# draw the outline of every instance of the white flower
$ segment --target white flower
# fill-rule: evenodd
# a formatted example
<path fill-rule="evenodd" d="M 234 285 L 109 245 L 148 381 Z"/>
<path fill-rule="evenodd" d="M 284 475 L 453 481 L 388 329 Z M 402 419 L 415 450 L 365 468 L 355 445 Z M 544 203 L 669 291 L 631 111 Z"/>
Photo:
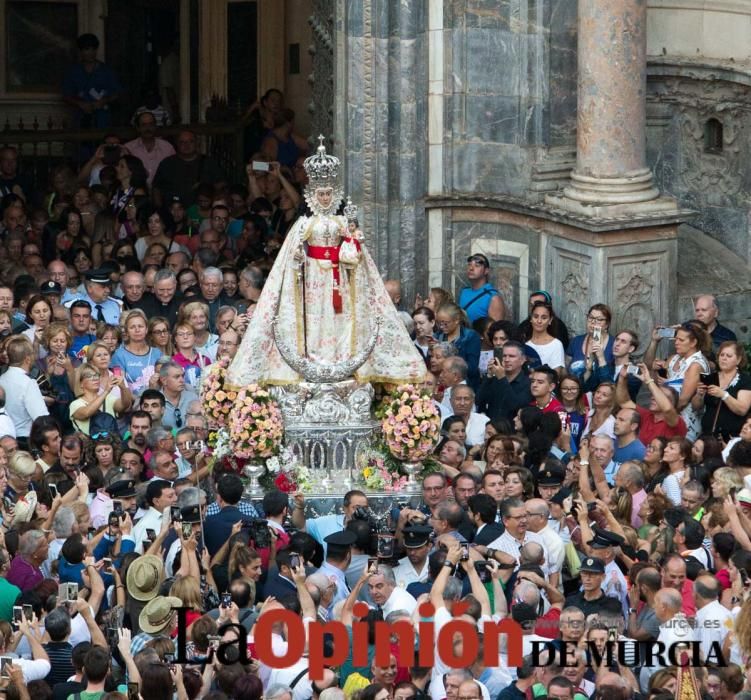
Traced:
<path fill-rule="evenodd" d="M 281 465 L 280 461 L 278 457 L 272 457 L 266 460 L 266 466 L 269 472 L 273 474 L 278 474 L 281 469 Z"/>

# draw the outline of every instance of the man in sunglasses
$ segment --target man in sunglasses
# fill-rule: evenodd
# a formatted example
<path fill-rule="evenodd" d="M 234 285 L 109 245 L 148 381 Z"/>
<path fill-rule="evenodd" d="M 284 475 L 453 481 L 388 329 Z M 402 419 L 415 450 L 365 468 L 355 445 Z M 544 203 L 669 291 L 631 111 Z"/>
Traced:
<path fill-rule="evenodd" d="M 185 424 L 190 403 L 199 398 L 193 391 L 186 389 L 184 369 L 174 361 L 170 361 L 163 364 L 160 370 L 161 385 L 166 402 L 166 406 L 163 418 L 163 423 L 178 429 L 182 428 Z"/>
<path fill-rule="evenodd" d="M 506 314 L 505 304 L 497 289 L 489 281 L 489 275 L 490 265 L 487 257 L 482 254 L 474 254 L 467 258 L 467 268 L 466 272 L 469 285 L 460 290 L 458 302 L 460 307 L 465 311 L 471 322 L 488 317 L 496 321 L 504 319 Z"/>

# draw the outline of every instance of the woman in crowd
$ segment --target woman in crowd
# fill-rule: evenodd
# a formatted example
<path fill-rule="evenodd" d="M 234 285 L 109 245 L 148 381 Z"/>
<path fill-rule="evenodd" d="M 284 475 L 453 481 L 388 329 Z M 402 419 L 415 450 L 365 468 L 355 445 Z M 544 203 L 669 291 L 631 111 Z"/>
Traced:
<path fill-rule="evenodd" d="M 139 212 L 139 223 L 147 234 L 137 240 L 135 244 L 135 251 L 139 261 L 143 262 L 147 251 L 151 245 L 157 243 L 161 244 L 168 253 L 185 250 L 171 238 L 174 231 L 174 224 L 169 210 L 154 206 L 146 206 Z"/>
<path fill-rule="evenodd" d="M 114 215 L 119 216 L 136 197 L 147 195 L 147 182 L 148 174 L 141 160 L 134 156 L 126 154 L 121 156 L 116 165 L 116 170 L 118 185 L 111 201 L 111 207 Z"/>
<path fill-rule="evenodd" d="M 448 303 L 453 303 L 454 299 L 452 294 L 446 290 L 441 288 L 431 288 L 427 298 L 424 301 L 419 293 L 416 297 L 415 309 L 424 306 L 436 313 L 441 306 Z"/>
<path fill-rule="evenodd" d="M 534 494 L 535 483 L 532 474 L 529 469 L 522 467 L 514 467 L 506 471 L 504 481 L 506 489 L 506 498 L 520 498 L 524 500 L 532 498 Z"/>
<path fill-rule="evenodd" d="M 88 365 L 96 369 L 100 372 L 100 386 L 102 390 L 111 383 L 113 379 L 122 375 L 122 371 L 118 366 L 113 370 L 109 369 L 112 357 L 109 349 L 102 341 L 97 341 L 88 346 L 86 356 Z M 126 412 L 131 409 L 133 402 L 133 397 L 127 383 L 118 383 L 112 388 L 111 392 L 117 403 L 117 411 L 118 415 Z"/>
<path fill-rule="evenodd" d="M 520 461 L 513 441 L 509 436 L 496 434 L 492 436 L 485 442 L 483 458 L 486 465 L 484 469 L 495 469 L 500 471 L 504 471 L 509 467 L 519 466 Z"/>
<path fill-rule="evenodd" d="M 664 450 L 667 443 L 667 438 L 663 437 L 656 437 L 647 445 L 643 462 L 643 468 L 645 479 L 645 490 L 649 493 L 653 492 L 656 486 L 662 483 L 670 471 L 667 465 L 663 460 Z"/>
<path fill-rule="evenodd" d="M 93 269 L 93 257 L 90 248 L 85 245 L 81 246 L 76 246 L 72 251 L 72 264 L 78 275 L 81 279 L 86 271 Z"/>
<path fill-rule="evenodd" d="M 558 389 L 559 398 L 566 411 L 566 425 L 577 448 L 583 435 L 588 409 L 586 399 L 580 378 L 573 375 L 565 374 L 561 378 Z"/>
<path fill-rule="evenodd" d="M 172 359 L 185 369 L 185 383 L 195 390 L 198 386 L 203 368 L 211 364 L 211 360 L 208 356 L 201 354 L 197 351 L 195 340 L 195 333 L 192 326 L 186 322 L 178 322 L 175 327 L 173 337 L 175 349 Z"/>
<path fill-rule="evenodd" d="M 30 298 L 26 306 L 26 316 L 25 321 L 29 327 L 23 333 L 32 343 L 36 350 L 37 358 L 42 359 L 46 357 L 47 352 L 42 342 L 44 330 L 49 326 L 52 319 L 52 306 L 47 298 L 39 293 Z"/>
<path fill-rule="evenodd" d="M 174 353 L 174 348 L 168 322 L 164 317 L 158 316 L 151 318 L 148 322 L 147 343 L 160 352 L 161 356 L 172 356 Z"/>
<path fill-rule="evenodd" d="M 467 383 L 476 389 L 479 379 L 479 373 L 478 369 L 481 345 L 480 338 L 474 330 L 467 328 L 463 325 L 463 313 L 459 306 L 454 303 L 450 302 L 442 305 L 436 313 L 436 324 L 439 330 L 436 338 L 440 341 L 451 342 L 456 346 L 459 356 L 465 360 L 468 368 Z"/>
<path fill-rule="evenodd" d="M 743 479 L 734 467 L 721 467 L 712 474 L 712 478 L 711 489 L 713 498 L 722 501 L 732 492 L 740 491 L 744 486 Z"/>
<path fill-rule="evenodd" d="M 59 229 L 50 245 L 51 249 L 47 248 L 46 259 L 61 259 L 70 262 L 70 254 L 74 246 L 82 242 L 82 224 L 80 212 L 74 208 L 70 207 L 61 212 L 59 223 Z"/>
<path fill-rule="evenodd" d="M 692 448 L 692 463 L 695 465 L 703 465 L 709 469 L 715 468 L 723 464 L 722 453 L 723 445 L 714 435 L 708 434 L 701 434 L 694 442 Z"/>
<path fill-rule="evenodd" d="M 705 354 L 711 353 L 711 338 L 697 322 L 687 322 L 677 328 L 673 339 L 675 346 L 675 353 L 668 361 L 654 359 L 657 346 L 661 339 L 660 332 L 662 328 L 656 327 L 653 331 L 652 338 L 645 354 L 645 363 L 657 371 L 658 375 L 665 374 L 664 379 L 658 380 L 675 390 L 679 395 L 677 407 L 688 429 L 687 438 L 693 441 L 701 431 L 700 415 L 691 403 L 700 383 L 700 375 L 709 373 L 709 364 Z"/>
<path fill-rule="evenodd" d="M 122 410 L 122 402 L 119 403 L 112 391 L 118 386 L 121 390 L 124 385 L 123 377 L 113 377 L 102 386 L 99 370 L 86 364 L 79 368 L 78 380 L 75 392 L 77 398 L 70 405 L 69 410 L 71 421 L 75 429 L 89 437 L 89 426 L 91 417 L 100 411 L 107 413 L 114 417 L 118 416 Z"/>
<path fill-rule="evenodd" d="M 123 315 L 122 325 L 125 339 L 123 343 L 112 356 L 111 365 L 121 369 L 128 387 L 134 396 L 139 396 L 148 386 L 149 379 L 154 371 L 154 365 L 161 355 L 159 350 L 150 346 L 146 340 L 147 332 L 147 322 L 145 313 L 138 309 L 133 309 Z"/>
<path fill-rule="evenodd" d="M 105 433 L 91 435 L 91 441 L 87 444 L 86 455 L 86 463 L 97 468 L 101 472 L 102 477 L 106 477 L 108 471 L 118 464 L 122 444 L 118 435 Z"/>
<path fill-rule="evenodd" d="M 726 341 L 720 345 L 717 354 L 717 371 L 700 375 L 700 382 L 691 403 L 695 411 L 702 414 L 701 427 L 704 433 L 721 436 L 726 442 L 732 437 L 739 435 L 744 422 L 751 408 L 751 376 L 746 372 L 747 358 L 744 347 L 740 343 L 733 341 Z"/>
<path fill-rule="evenodd" d="M 122 342 L 122 333 L 120 327 L 114 324 L 99 323 L 95 335 L 98 341 L 102 342 L 112 355 Z"/>
<path fill-rule="evenodd" d="M 673 506 L 666 496 L 660 493 L 650 493 L 640 506 L 638 514 L 642 521 L 642 524 L 638 531 L 639 537 L 644 540 L 650 540 L 652 536 L 656 534 L 659 527 L 664 517 L 665 510 Z"/>
<path fill-rule="evenodd" d="M 239 299 L 238 295 L 239 283 L 237 270 L 233 267 L 224 265 L 220 268 L 222 270 L 223 276 L 222 280 L 224 295 L 227 300 L 231 302 Z"/>
<path fill-rule="evenodd" d="M 53 322 L 46 327 L 43 334 L 41 343 L 47 352 L 44 369 L 53 391 L 54 403 L 49 406 L 50 413 L 58 420 L 65 431 L 70 428 L 69 411 L 69 405 L 75 398 L 72 388 L 75 384 L 75 370 L 69 352 L 72 342 L 72 337 L 67 323 L 61 322 Z"/>
<path fill-rule="evenodd" d="M 592 357 L 596 349 L 603 348 L 606 363 L 614 363 L 612 348 L 614 339 L 608 334 L 612 318 L 611 308 L 604 304 L 594 304 L 587 313 L 587 334 L 575 336 L 570 342 L 568 349 L 568 355 L 572 358 L 568 369 L 573 375 L 581 376 L 585 373 L 587 359 Z"/>
<path fill-rule="evenodd" d="M 449 357 L 458 355 L 457 347 L 453 344 L 448 342 L 437 342 L 429 348 L 429 370 L 438 378 L 442 370 L 444 360 Z"/>
<path fill-rule="evenodd" d="M 613 439 L 615 438 L 614 430 L 615 420 L 614 416 L 615 406 L 615 384 L 608 382 L 604 382 L 597 387 L 593 393 L 592 398 L 592 407 L 587 415 L 587 422 L 581 437 L 585 437 L 591 435 L 605 435 Z"/>
<path fill-rule="evenodd" d="M 685 438 L 675 437 L 669 439 L 664 449 L 663 460 L 668 465 L 669 473 L 659 487 L 660 491 L 676 506 L 680 505 L 681 499 L 681 488 L 689 479 L 688 467 L 691 459 L 691 442 Z"/>
<path fill-rule="evenodd" d="M 434 330 L 435 332 L 435 315 L 433 311 L 426 306 L 422 306 L 413 311 L 412 316 L 415 326 L 415 336 L 414 341 L 417 348 L 427 362 L 431 346 L 435 343 Z"/>
<path fill-rule="evenodd" d="M 542 363 L 547 365 L 562 374 L 565 369 L 565 354 L 563 344 L 554 335 L 551 329 L 555 322 L 552 306 L 545 301 L 538 301 L 533 304 L 529 317 L 530 327 L 530 332 L 525 338 L 525 344 L 537 353 Z"/>
<path fill-rule="evenodd" d="M 193 329 L 194 335 L 194 343 L 196 352 L 207 357 L 212 361 L 215 360 L 218 347 L 218 335 L 210 332 L 209 327 L 209 308 L 204 302 L 196 301 L 184 305 L 178 317 L 177 324 L 187 324 Z"/>
<path fill-rule="evenodd" d="M 442 435 L 463 445 L 466 443 L 466 426 L 462 418 L 458 416 L 452 416 L 443 420 L 442 429 Z"/>

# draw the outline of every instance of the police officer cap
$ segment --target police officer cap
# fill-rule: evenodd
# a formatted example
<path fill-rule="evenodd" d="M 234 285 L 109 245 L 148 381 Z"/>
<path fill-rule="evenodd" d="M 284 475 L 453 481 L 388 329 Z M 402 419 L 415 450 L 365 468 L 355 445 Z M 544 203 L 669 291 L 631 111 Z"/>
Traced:
<path fill-rule="evenodd" d="M 543 485 L 548 486 L 561 484 L 565 477 L 565 470 L 557 467 L 546 467 L 538 474 L 537 481 L 538 485 Z"/>
<path fill-rule="evenodd" d="M 109 496 L 114 499 L 121 498 L 133 497 L 136 495 L 135 486 L 135 481 L 131 479 L 129 480 L 122 480 L 115 482 L 109 486 L 106 490 Z"/>
<path fill-rule="evenodd" d="M 596 526 L 593 526 L 594 538 L 588 542 L 589 546 L 593 548 L 603 548 L 611 546 L 620 546 L 625 542 L 624 538 L 615 533 L 604 530 Z"/>
<path fill-rule="evenodd" d="M 42 283 L 40 287 L 40 293 L 43 295 L 62 295 L 62 287 L 57 283 L 52 280 L 49 280 Z"/>
<path fill-rule="evenodd" d="M 596 557 L 587 557 L 581 562 L 580 571 L 584 572 L 600 574 L 605 574 L 605 568 L 602 560 Z"/>
<path fill-rule="evenodd" d="M 110 272 L 108 269 L 102 268 L 88 270 L 83 274 L 88 281 L 104 285 L 110 285 L 111 281 L 109 276 Z"/>
<path fill-rule="evenodd" d="M 181 510 L 182 521 L 189 523 L 197 523 L 201 521 L 200 512 L 200 505 L 185 506 Z"/>
<path fill-rule="evenodd" d="M 417 548 L 423 546 L 428 543 L 430 536 L 433 531 L 432 527 L 421 525 L 411 525 L 403 528 L 403 540 L 405 548 Z"/>
<path fill-rule="evenodd" d="M 350 546 L 354 544 L 357 538 L 353 532 L 347 530 L 343 530 L 331 534 L 324 538 L 324 541 L 329 545 L 344 547 Z"/>

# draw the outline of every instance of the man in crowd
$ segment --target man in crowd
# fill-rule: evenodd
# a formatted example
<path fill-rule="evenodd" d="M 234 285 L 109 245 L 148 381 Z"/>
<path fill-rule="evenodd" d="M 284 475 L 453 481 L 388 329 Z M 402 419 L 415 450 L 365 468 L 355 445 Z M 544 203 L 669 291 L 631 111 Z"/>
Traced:
<path fill-rule="evenodd" d="M 135 124 L 139 137 L 123 144 L 129 153 L 141 160 L 148 174 L 148 185 L 152 184 L 159 165 L 164 159 L 174 155 L 176 151 L 169 142 L 157 136 L 157 122 L 153 113 L 147 111 L 139 113 L 136 119 Z"/>
<path fill-rule="evenodd" d="M 485 414 L 492 420 L 498 418 L 513 419 L 520 408 L 527 406 L 532 402 L 532 395 L 530 391 L 530 380 L 527 374 L 523 371 L 526 359 L 523 344 L 510 340 L 503 345 L 502 352 L 502 360 L 493 359 L 488 366 L 488 376 L 483 381 L 479 390 L 477 403 L 479 411 Z"/>

